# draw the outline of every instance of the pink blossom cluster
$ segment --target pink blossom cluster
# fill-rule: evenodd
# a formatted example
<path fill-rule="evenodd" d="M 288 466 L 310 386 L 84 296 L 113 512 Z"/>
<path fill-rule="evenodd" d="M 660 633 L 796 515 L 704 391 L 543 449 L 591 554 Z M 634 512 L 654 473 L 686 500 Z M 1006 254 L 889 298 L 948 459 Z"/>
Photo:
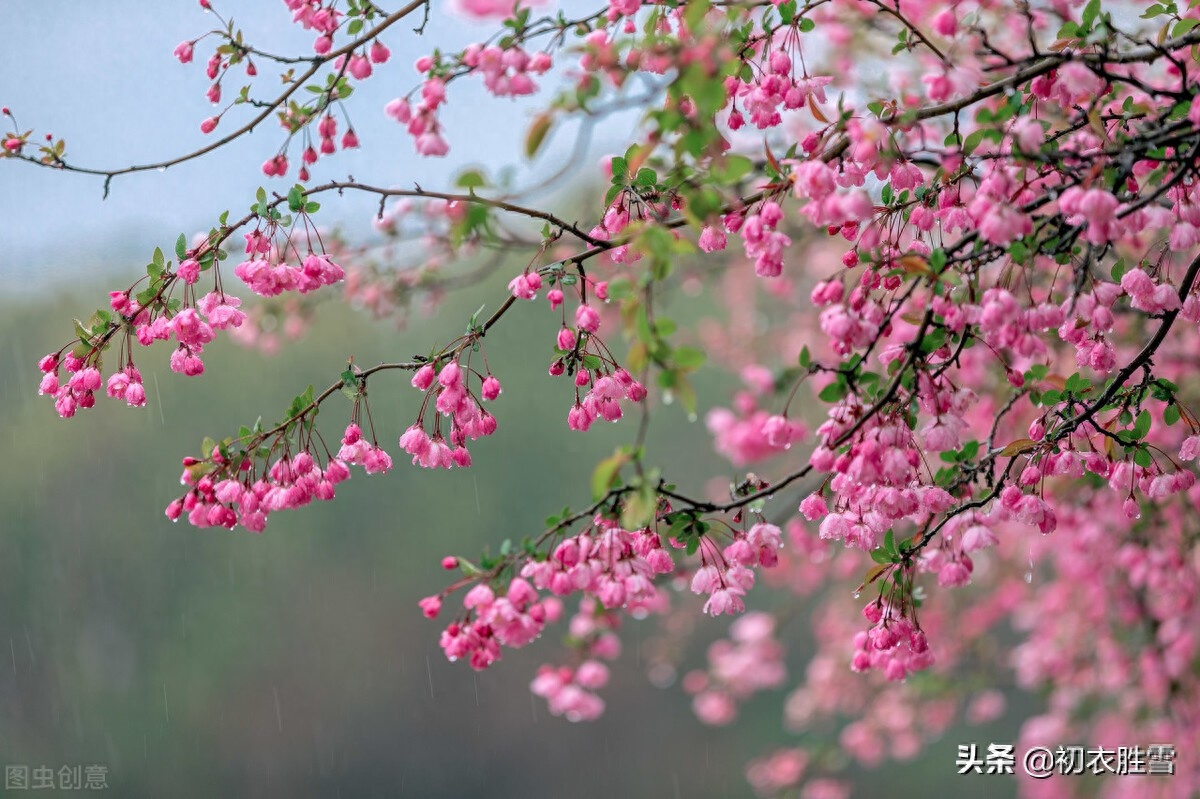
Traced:
<path fill-rule="evenodd" d="M 783 660 L 785 648 L 775 637 L 775 617 L 765 612 L 749 612 L 730 624 L 729 639 L 721 639 L 710 645 L 707 652 L 708 672 L 694 671 L 684 677 L 684 690 L 693 695 L 693 710 L 702 722 L 713 725 L 726 725 L 736 718 L 737 702 L 744 701 L 756 693 L 781 686 L 788 676 Z"/>
<path fill-rule="evenodd" d="M 216 338 L 217 331 L 241 326 L 245 318 L 238 298 L 218 290 L 205 295 L 193 303 L 192 295 L 187 295 L 187 305 L 173 311 L 157 297 L 151 305 L 143 308 L 131 296 L 132 290 L 110 292 L 110 306 L 121 322 L 109 322 L 106 332 L 100 334 L 101 343 L 93 344 L 84 355 L 53 353 L 40 360 L 39 369 L 44 373 L 38 393 L 54 397 L 56 410 L 63 419 L 74 416 L 77 409 L 94 407 L 94 392 L 100 389 L 103 381 L 99 368 L 100 356 L 109 339 L 118 334 L 124 335 L 124 365 L 109 377 L 106 390 L 109 397 L 126 401 L 129 406 L 140 407 L 146 405 L 146 395 L 140 372 L 133 364 L 130 341 L 135 339 L 143 346 L 174 338 L 179 345 L 171 354 L 169 364 L 172 371 L 189 376 L 203 374 L 204 366 L 201 356 L 205 347 Z M 175 276 L 168 275 L 163 278 L 163 290 L 177 279 L 190 286 L 198 280 L 199 264 L 189 258 L 181 263 Z M 60 380 L 60 368 L 65 368 L 70 377 L 65 383 Z"/>
<path fill-rule="evenodd" d="M 337 135 L 337 120 L 329 113 L 323 115 L 317 125 L 319 140 L 319 149 L 310 143 L 304 150 L 301 157 L 302 164 L 298 174 L 298 181 L 307 182 L 311 176 L 309 168 L 317 162 L 321 155 L 330 155 L 336 152 L 338 145 L 335 139 Z M 341 138 L 341 147 L 346 150 L 359 147 L 359 140 L 353 128 L 349 126 Z M 264 174 L 280 176 L 286 173 L 286 164 L 282 170 L 278 169 L 273 158 L 263 165 Z"/>
<path fill-rule="evenodd" d="M 747 766 L 746 775 L 747 780 L 758 795 L 767 798 L 784 795 L 800 786 L 812 761 L 809 752 L 801 748 L 788 748 L 778 750 L 767 756 L 755 759 Z M 798 795 L 800 799 L 850 799 L 852 786 L 846 782 L 827 778 L 804 780 Z"/>
<path fill-rule="evenodd" d="M 423 84 L 420 91 L 420 102 L 413 106 L 407 98 L 395 98 L 385 106 L 385 113 L 398 123 L 404 125 L 409 134 L 414 137 L 417 154 L 424 156 L 445 156 L 449 151 L 449 145 L 442 136 L 440 123 L 437 117 L 437 110 L 446 100 L 445 82 L 441 78 L 430 77 Z M 434 63 L 432 58 L 424 57 L 417 62 L 418 72 L 427 72 L 433 68 Z"/>
<path fill-rule="evenodd" d="M 863 615 L 872 626 L 869 630 L 858 633 L 854 639 L 855 652 L 851 664 L 853 671 L 860 672 L 875 669 L 882 671 L 888 680 L 896 681 L 903 680 L 908 674 L 926 669 L 933 664 L 934 657 L 930 649 L 926 635 L 908 614 L 903 606 L 895 607 L 881 598 L 870 603 L 863 609 Z"/>
<path fill-rule="evenodd" d="M 284 0 L 285 5 L 293 12 L 293 22 L 300 25 L 305 30 L 312 30 L 318 32 L 318 37 L 313 46 L 313 50 L 319 55 L 327 54 L 331 48 L 333 35 L 341 24 L 341 19 L 344 13 L 336 8 L 336 2 L 324 3 L 320 0 Z"/>
<path fill-rule="evenodd" d="M 742 216 L 738 214 L 726 215 L 725 226 L 731 232 L 740 234 L 743 240 L 747 259 L 753 260 L 756 274 L 761 277 L 777 277 L 782 273 L 784 252 L 791 245 L 791 238 L 776 227 L 783 221 L 783 210 L 773 199 L 762 203 L 757 212 Z"/>
<path fill-rule="evenodd" d="M 621 399 L 636 403 L 643 401 L 647 394 L 645 387 L 622 368 L 617 368 L 608 373 L 581 368 L 575 373 L 576 401 L 568 413 L 568 425 L 571 430 L 587 431 L 595 420 L 600 419 L 611 422 L 617 421 L 624 415 L 620 403 Z M 584 388 L 589 389 L 580 400 L 579 391 Z M 560 348 L 564 338 L 560 335 Z"/>
<path fill-rule="evenodd" d="M 797 75 L 797 64 L 788 50 L 800 50 L 799 37 L 795 29 L 788 29 L 777 46 L 769 37 L 757 42 L 753 52 L 743 55 L 743 62 L 752 65 L 753 73 L 749 81 L 738 75 L 727 77 L 725 86 L 730 108 L 726 121 L 731 130 L 737 131 L 748 121 L 760 130 L 779 126 L 783 120 L 781 112 L 800 109 L 811 103 L 823 103 L 827 101 L 824 88 L 834 81 L 830 76 L 811 76 L 802 68 Z"/>
<path fill-rule="evenodd" d="M 606 208 L 600 222 L 590 230 L 589 235 L 594 239 L 601 241 L 611 241 L 619 238 L 632 222 L 640 222 L 661 220 L 666 218 L 672 208 L 678 209 L 681 205 L 678 197 L 673 197 L 668 201 L 659 200 L 655 201 L 647 200 L 631 189 L 626 189 L 618 194 Z M 610 263 L 633 265 L 642 259 L 642 252 L 626 243 L 621 243 L 606 250 L 605 257 Z M 611 173 L 611 160 L 606 165 L 606 171 Z"/>
<path fill-rule="evenodd" d="M 367 474 L 384 473 L 390 470 L 393 464 L 390 455 L 382 448 L 363 437 L 362 430 L 358 424 L 350 423 L 345 430 L 336 459 L 345 464 L 362 466 Z"/>
<path fill-rule="evenodd" d="M 509 582 L 503 596 L 498 596 L 492 587 L 481 581 L 466 593 L 463 600 L 465 616 L 449 625 L 441 634 L 440 645 L 450 661 L 466 659 L 475 670 L 483 670 L 501 658 L 501 645 L 519 649 L 539 637 L 544 627 L 560 610 L 560 604 L 541 602 L 535 589 L 524 579 L 517 577 Z M 441 597 L 435 596 L 422 601 L 424 614 L 432 619 L 441 608 Z"/>
<path fill-rule="evenodd" d="M 781 454 L 791 448 L 792 444 L 805 438 L 808 434 L 807 426 L 802 422 L 780 414 L 773 414 L 759 407 L 757 398 L 751 391 L 740 391 L 734 396 L 733 409 L 713 408 L 704 419 L 708 430 L 713 437 L 714 449 L 734 465 L 740 467 Z"/>
<path fill-rule="evenodd" d="M 818 432 L 825 444 L 815 450 L 810 459 L 815 468 L 834 473 L 828 484 L 835 500 L 833 509 L 829 510 L 825 499 L 819 494 L 809 496 L 800 509 L 809 520 L 820 519 L 819 534 L 823 539 L 840 540 L 846 545 L 870 551 L 880 546 L 887 531 L 905 518 L 920 519 L 949 510 L 956 502 L 944 488 L 923 484 L 920 472 L 922 460 L 911 431 L 903 424 L 890 423 L 871 425 L 857 435 L 847 451 L 839 454 L 828 447 L 828 443 L 838 438 L 849 426 L 858 412 L 854 403 L 844 401 L 835 407 Z"/>
<path fill-rule="evenodd" d="M 516 97 L 530 95 L 536 92 L 538 88 L 531 76 L 544 75 L 552 66 L 552 60 L 549 54 L 540 51 L 530 54 L 518 45 L 502 48 L 494 45 L 472 44 L 463 51 L 461 63 L 483 77 L 484 84 L 488 91 L 498 97 Z"/>
<path fill-rule="evenodd" d="M 518 9 L 533 8 L 545 5 L 545 0 L 520 0 L 516 3 L 511 3 L 506 0 L 455 0 L 451 4 L 451 8 L 463 15 L 479 19 L 505 18 L 514 12 L 514 7 Z"/>
<path fill-rule="evenodd" d="M 78 408 L 92 408 L 95 403 L 95 393 L 104 383 L 99 369 L 93 366 L 87 366 L 85 360 L 70 352 L 60 358 L 60 354 L 53 353 L 43 357 L 39 362 L 39 369 L 44 373 L 39 388 L 39 394 L 54 396 L 55 409 L 62 418 L 72 418 Z M 141 402 L 130 402 L 129 405 L 144 405 L 145 397 L 143 388 L 139 396 L 136 389 L 132 396 Z M 66 382 L 61 382 L 59 372 L 61 366 L 70 376 Z M 137 384 L 141 385 L 139 374 Z"/>
<path fill-rule="evenodd" d="M 436 362 L 425 363 L 414 375 L 411 384 L 426 394 L 417 422 L 408 428 L 399 440 L 400 447 L 411 456 L 413 464 L 429 468 L 467 467 L 471 465 L 471 457 L 465 442 L 495 433 L 497 425 L 495 417 L 482 407 L 481 401 L 494 401 L 501 393 L 500 381 L 489 373 L 485 377 L 451 359 L 438 370 Z M 436 412 L 433 436 L 424 430 L 423 418 L 431 399 Z M 473 373 L 480 379 L 479 397 L 469 388 L 469 379 Z M 449 419 L 450 431 L 448 441 L 441 431 L 442 418 Z"/>
<path fill-rule="evenodd" d="M 228 459 L 217 448 L 205 459 L 185 458 L 181 482 L 189 488 L 182 498 L 171 501 L 166 510 L 167 517 L 176 522 L 186 512 L 189 523 L 197 527 L 224 527 L 231 529 L 239 525 L 253 532 L 263 532 L 270 513 L 306 506 L 314 500 L 332 500 L 337 484 L 349 478 L 350 472 L 345 462 L 331 458 L 323 468 L 308 451 L 278 457 L 256 479 L 251 457 L 242 454 Z"/>
<path fill-rule="evenodd" d="M 561 597 L 580 592 L 595 597 L 605 609 L 623 608 L 631 612 L 639 608 L 653 608 L 661 601 L 654 581 L 660 575 L 675 572 L 674 560 L 662 545 L 658 535 L 647 529 L 633 531 L 625 530 L 614 520 L 597 515 L 589 528 L 560 542 L 545 560 L 526 562 L 520 574 L 531 581 L 535 587 Z"/>
<path fill-rule="evenodd" d="M 569 621 L 569 635 L 576 643 L 578 662 L 575 666 L 546 664 L 540 667 L 530 686 L 532 693 L 545 699 L 552 714 L 573 722 L 594 720 L 603 713 L 605 704 L 597 692 L 609 682 L 609 670 L 602 660 L 615 660 L 620 654 L 620 640 L 615 632 L 619 619 L 612 613 L 602 609 L 592 596 L 586 596 L 581 599 L 579 608 Z M 552 598 L 545 602 L 558 602 Z"/>
<path fill-rule="evenodd" d="M 234 271 L 255 293 L 265 297 L 271 297 L 292 291 L 304 294 L 339 282 L 345 278 L 345 271 L 327 255 L 310 252 L 301 259 L 297 253 L 298 264 L 286 263 L 284 249 L 275 245 L 272 226 L 265 233 L 258 229 L 246 234 L 246 253 L 250 258 L 236 266 Z"/>

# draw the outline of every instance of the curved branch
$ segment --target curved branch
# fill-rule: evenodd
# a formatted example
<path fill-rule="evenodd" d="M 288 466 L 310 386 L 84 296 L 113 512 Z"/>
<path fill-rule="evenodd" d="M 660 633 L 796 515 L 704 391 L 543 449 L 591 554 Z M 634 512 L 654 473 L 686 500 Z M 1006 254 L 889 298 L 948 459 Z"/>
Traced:
<path fill-rule="evenodd" d="M 260 113 L 240 128 L 213 142 L 187 154 L 163 161 L 109 170 L 75 166 L 59 160 L 46 164 L 32 156 L 22 154 L 14 156 L 19 160 L 37 165 L 73 172 L 105 177 L 104 198 L 108 196 L 111 180 L 121 175 L 168 168 L 197 158 L 221 148 L 253 130 L 283 104 L 309 79 L 315 75 L 324 64 L 352 52 L 425 4 L 429 0 L 412 0 L 406 6 L 388 16 L 376 26 L 362 36 L 323 56 L 314 59 L 311 67 L 295 79 L 277 98 L 265 105 Z"/>

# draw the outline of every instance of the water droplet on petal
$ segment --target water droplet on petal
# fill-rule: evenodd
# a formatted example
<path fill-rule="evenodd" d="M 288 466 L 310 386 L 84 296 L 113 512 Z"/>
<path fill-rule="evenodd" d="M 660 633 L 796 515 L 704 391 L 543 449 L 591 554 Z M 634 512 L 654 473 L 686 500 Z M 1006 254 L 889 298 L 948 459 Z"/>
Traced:
<path fill-rule="evenodd" d="M 855 590 L 852 595 L 854 599 L 858 600 L 861 596 L 861 591 L 857 590 Z"/>
<path fill-rule="evenodd" d="M 1027 584 L 1031 584 L 1033 579 L 1033 575 L 1032 571 L 1027 571 L 1024 575 L 1024 580 Z"/>

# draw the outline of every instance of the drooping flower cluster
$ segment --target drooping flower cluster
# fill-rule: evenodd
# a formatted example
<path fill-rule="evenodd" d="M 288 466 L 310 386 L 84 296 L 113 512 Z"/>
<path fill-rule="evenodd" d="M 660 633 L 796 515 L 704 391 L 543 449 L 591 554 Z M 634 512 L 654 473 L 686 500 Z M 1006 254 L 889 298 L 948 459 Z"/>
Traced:
<path fill-rule="evenodd" d="M 464 616 L 449 625 L 441 635 L 440 645 L 450 661 L 467 660 L 474 669 L 483 670 L 501 658 L 501 645 L 516 648 L 523 647 L 539 637 L 546 623 L 552 620 L 549 610 L 561 608 L 556 604 L 548 605 L 540 601 L 537 593 L 526 580 L 518 577 L 509 581 L 504 596 L 498 596 L 488 584 L 480 583 L 469 590 L 463 598 Z M 435 612 L 432 603 L 427 600 L 425 610 L 427 616 Z"/>
<path fill-rule="evenodd" d="M 569 633 L 578 661 L 576 666 L 547 664 L 540 667 L 530 686 L 532 693 L 545 699 L 551 714 L 564 717 L 572 722 L 594 720 L 603 713 L 605 705 L 598 693 L 609 681 L 609 668 L 601 661 L 617 659 L 621 651 L 620 640 L 615 632 L 620 623 L 616 612 L 603 609 L 593 597 L 585 596 L 569 623 Z"/>
<path fill-rule="evenodd" d="M 437 110 L 446 100 L 445 82 L 439 78 L 429 78 L 422 84 L 419 103 L 414 107 L 407 98 L 397 98 L 389 102 L 385 108 L 385 113 L 398 123 L 405 126 L 408 133 L 414 138 L 417 154 L 424 156 L 445 156 L 449 151 L 449 146 L 442 134 L 441 125 L 437 117 Z M 433 68 L 433 60 L 427 56 L 418 61 L 417 68 L 419 72 L 426 72 Z"/>
<path fill-rule="evenodd" d="M 43 377 L 39 385 L 39 394 L 54 396 L 56 410 L 63 419 L 74 416 L 77 409 L 94 407 L 94 394 L 104 383 L 100 370 L 104 353 L 115 341 L 118 346 L 120 367 L 107 379 L 106 392 L 112 398 L 126 401 L 129 406 L 140 407 L 146 405 L 146 394 L 140 371 L 134 366 L 132 341 L 146 347 L 157 341 L 175 340 L 178 345 L 168 360 L 172 371 L 189 376 L 202 375 L 204 368 L 202 356 L 205 346 L 215 340 L 218 331 L 236 328 L 244 322 L 245 315 L 240 309 L 241 300 L 218 288 L 198 298 L 192 286 L 198 282 L 203 266 L 194 258 L 186 258 L 172 274 L 163 263 L 152 264 L 148 269 L 153 278 L 150 288 L 135 293 L 134 289 L 110 292 L 110 310 L 98 310 L 88 324 L 77 323 L 77 336 L 72 351 L 52 353 L 38 361 Z M 182 298 L 170 298 L 172 289 L 180 286 Z M 64 369 L 71 376 L 63 383 L 59 372 Z"/>
<path fill-rule="evenodd" d="M 889 680 L 896 681 L 904 679 L 908 674 L 928 668 L 934 662 L 926 635 L 916 623 L 910 609 L 903 603 L 896 607 L 880 598 L 864 607 L 863 615 L 873 626 L 867 631 L 858 633 L 854 640 L 855 651 L 851 664 L 852 670 L 860 672 L 875 668 L 882 671 Z"/>
<path fill-rule="evenodd" d="M 302 258 L 289 237 L 282 244 L 276 241 L 277 225 L 272 221 L 264 227 L 245 234 L 248 259 L 235 267 L 234 272 L 253 291 L 261 296 L 270 297 L 293 291 L 303 294 L 340 282 L 345 276 L 345 271 L 326 254 L 318 254 L 310 251 Z M 289 249 L 293 252 L 296 263 L 288 263 Z"/>
<path fill-rule="evenodd" d="M 231 462 L 216 447 L 205 459 L 185 458 L 181 482 L 190 488 L 183 497 L 172 501 L 165 512 L 173 522 L 186 513 L 189 523 L 197 527 L 224 527 L 231 529 L 239 525 L 252 532 L 262 532 L 271 513 L 305 506 L 315 500 L 333 500 L 336 485 L 351 476 L 349 470 L 342 460 L 332 459 L 322 468 L 308 451 L 277 458 L 257 477 L 250 457 L 244 455 Z"/>
<path fill-rule="evenodd" d="M 598 515 L 588 530 L 567 538 L 557 545 L 546 560 L 527 562 L 520 573 L 541 590 L 547 590 L 559 597 L 581 592 L 594 596 L 605 609 L 623 608 L 632 611 L 640 607 L 652 608 L 661 600 L 654 581 L 658 575 L 673 573 L 675 565 L 670 555 L 662 546 L 658 536 L 647 529 L 633 531 L 623 530 L 616 521 Z"/>
<path fill-rule="evenodd" d="M 684 677 L 684 690 L 693 695 L 693 709 L 699 719 L 707 724 L 726 725 L 736 718 L 737 702 L 744 701 L 756 693 L 781 686 L 787 675 L 783 659 L 785 648 L 774 636 L 775 617 L 763 612 L 748 612 L 730 625 L 729 638 L 716 641 L 707 650 L 708 672 L 693 671 Z"/>
<path fill-rule="evenodd" d="M 497 426 L 496 417 L 482 407 L 481 401 L 494 401 L 501 393 L 500 381 L 491 374 L 480 375 L 468 365 L 462 366 L 458 360 L 450 360 L 438 370 L 436 362 L 425 363 L 414 375 L 411 384 L 426 394 L 416 422 L 399 438 L 399 446 L 411 456 L 413 464 L 429 468 L 467 467 L 471 465 L 471 457 L 465 442 L 493 434 Z M 425 431 L 424 416 L 432 399 L 435 411 L 432 436 Z M 469 383 L 473 373 L 480 381 L 478 398 L 470 388 Z M 442 419 L 448 419 L 450 428 L 448 439 L 441 431 Z"/>

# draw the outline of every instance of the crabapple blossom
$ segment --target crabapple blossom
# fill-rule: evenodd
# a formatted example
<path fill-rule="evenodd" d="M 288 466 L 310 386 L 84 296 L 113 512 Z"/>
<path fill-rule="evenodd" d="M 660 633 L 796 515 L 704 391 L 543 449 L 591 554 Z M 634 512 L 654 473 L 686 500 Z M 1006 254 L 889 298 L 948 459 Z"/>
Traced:
<path fill-rule="evenodd" d="M 155 251 L 145 272 L 74 324 L 72 338 L 39 361 L 39 390 L 65 419 L 94 406 L 96 392 L 142 407 L 147 401 L 141 370 L 152 356 L 183 376 L 199 378 L 226 333 L 265 349 L 300 334 L 317 303 L 336 296 L 381 318 L 435 310 L 458 284 L 495 290 L 463 332 L 407 360 L 337 364 L 327 387 L 303 390 L 277 419 L 208 440 L 182 463 L 183 493 L 165 508 L 195 526 L 263 531 L 271 514 L 332 498 L 354 469 L 378 475 L 378 482 L 405 480 L 375 429 L 403 430 L 396 444 L 416 467 L 451 470 L 472 464 L 468 442 L 497 435 L 499 414 L 530 412 L 507 398 L 544 390 L 557 403 L 552 426 L 595 437 L 599 420 L 627 438 L 593 468 L 567 509 L 477 558 L 448 554 L 440 565 L 454 575 L 444 590 L 415 603 L 425 617 L 442 619 L 441 648 L 449 659 L 486 669 L 563 620 L 570 652 L 532 677 L 531 691 L 572 722 L 597 718 L 626 621 L 654 617 L 668 641 L 698 619 L 732 614 L 729 636 L 708 647 L 705 668 L 680 669 L 699 719 L 713 725 L 734 724 L 740 701 L 795 681 L 782 703 L 785 725 L 795 732 L 828 728 L 841 752 L 827 758 L 809 744 L 789 745 L 754 761 L 746 777 L 759 795 L 846 796 L 845 771 L 910 758 L 960 720 L 984 724 L 1005 711 L 998 684 L 1037 693 L 1039 710 L 1024 720 L 1019 742 L 1043 747 L 1072 740 L 1128 745 L 1170 739 L 1180 747 L 1176 782 L 1090 784 L 1103 796 L 1183 796 L 1200 779 L 1200 585 L 1193 506 L 1199 501 L 1200 403 L 1193 377 L 1200 333 L 1200 101 L 1195 10 L 1159 2 L 650 4 L 638 0 L 601 1 L 588 16 L 544 15 L 538 4 L 461 0 L 449 10 L 496 29 L 460 47 L 430 47 L 409 67 L 379 37 L 418 9 L 386 12 L 369 3 L 284 0 L 292 24 L 305 31 L 313 53 L 277 57 L 231 23 L 176 46 L 179 63 L 198 61 L 207 100 L 225 104 L 198 123 L 232 133 L 167 163 L 191 160 L 248 134 L 265 119 L 281 124 L 258 152 L 266 177 L 285 177 L 295 163 L 300 183 L 278 191 L 259 189 L 249 210 L 222 214 L 208 232 Z M 340 152 L 370 143 L 353 90 L 362 80 L 390 81 L 396 96 L 384 108 L 422 157 L 444 157 L 476 131 L 456 130 L 450 120 L 491 115 L 498 102 L 533 111 L 522 146 L 533 170 L 548 139 L 638 110 L 634 133 L 597 168 L 587 157 L 569 162 L 547 185 L 578 178 L 578 202 L 535 207 L 542 186 L 466 168 L 446 190 L 350 180 L 310 183 Z M 650 431 L 659 417 L 679 411 L 725 463 L 699 488 Z M 5 108 L 0 158 L 118 178 L 119 172 L 76 167 L 61 138 L 19 125 Z M 546 358 L 548 381 L 524 386 L 487 357 L 506 318 L 524 315 L 544 325 L 519 345 L 522 358 Z M 371 242 L 357 243 L 316 223 L 321 204 L 359 193 L 379 204 Z M 806 661 L 786 649 L 781 619 L 801 618 L 816 647 Z M 403 372 L 400 425 L 382 428 L 387 372 Z M 252 78 L 273 63 L 284 80 L 267 90 Z M 1018 783 L 1026 796 L 1064 795 L 1031 782 Z M 662 646 L 673 674 L 687 647 Z M 234 274 L 257 297 L 245 303 L 227 279 Z M 476 80 L 486 95 L 467 101 L 460 86 Z"/>

